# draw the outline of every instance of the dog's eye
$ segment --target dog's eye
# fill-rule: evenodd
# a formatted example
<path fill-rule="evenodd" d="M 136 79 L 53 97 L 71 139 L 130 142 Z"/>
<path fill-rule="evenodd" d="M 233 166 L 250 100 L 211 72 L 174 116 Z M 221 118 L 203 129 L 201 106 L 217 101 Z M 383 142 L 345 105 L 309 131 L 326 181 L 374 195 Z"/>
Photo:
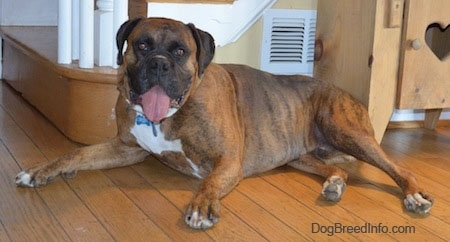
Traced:
<path fill-rule="evenodd" d="M 181 57 L 185 55 L 185 50 L 180 48 L 178 48 L 177 50 L 176 48 L 175 55 L 176 55 Z"/>
<path fill-rule="evenodd" d="M 144 51 L 148 50 L 148 48 L 146 44 L 145 43 L 142 43 L 138 44 L 138 49 Z"/>

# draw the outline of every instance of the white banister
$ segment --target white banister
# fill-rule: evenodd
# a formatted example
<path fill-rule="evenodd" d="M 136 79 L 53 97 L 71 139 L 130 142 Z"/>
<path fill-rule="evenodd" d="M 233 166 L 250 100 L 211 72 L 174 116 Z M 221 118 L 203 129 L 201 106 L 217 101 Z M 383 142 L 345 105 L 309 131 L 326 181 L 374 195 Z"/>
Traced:
<path fill-rule="evenodd" d="M 78 60 L 79 68 L 93 68 L 94 64 L 98 66 L 112 66 L 116 68 L 117 48 L 115 44 L 115 35 L 121 24 L 128 19 L 128 0 L 95 0 L 97 8 L 94 14 L 94 0 L 59 0 L 58 27 L 58 63 L 63 64 L 69 64 L 74 60 Z"/>
<path fill-rule="evenodd" d="M 59 0 L 58 11 L 59 11 L 58 18 L 58 63 L 63 64 L 70 64 L 72 61 L 71 55 L 71 51 L 72 43 L 71 44 L 72 36 L 71 24 L 72 20 L 71 13 L 72 4 L 71 0 Z"/>
<path fill-rule="evenodd" d="M 80 0 L 80 42 L 79 65 L 80 68 L 94 68 L 94 2 L 91 0 Z"/>
<path fill-rule="evenodd" d="M 118 67 L 117 62 L 117 55 L 118 51 L 115 42 L 116 38 L 116 34 L 122 23 L 123 24 L 129 18 L 128 15 L 128 0 L 114 0 L 113 13 L 113 26 L 112 37 L 113 41 L 112 52 L 112 65 L 115 69 L 116 68 Z"/>

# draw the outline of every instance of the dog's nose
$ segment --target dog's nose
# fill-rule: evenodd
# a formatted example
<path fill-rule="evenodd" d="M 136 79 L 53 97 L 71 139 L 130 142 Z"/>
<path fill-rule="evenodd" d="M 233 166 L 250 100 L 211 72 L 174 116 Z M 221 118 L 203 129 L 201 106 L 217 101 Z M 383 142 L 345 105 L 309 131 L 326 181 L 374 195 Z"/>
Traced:
<path fill-rule="evenodd" d="M 151 73 L 157 76 L 161 76 L 167 74 L 170 68 L 170 63 L 167 59 L 167 58 L 157 56 L 157 57 L 152 58 L 149 63 L 149 66 Z"/>

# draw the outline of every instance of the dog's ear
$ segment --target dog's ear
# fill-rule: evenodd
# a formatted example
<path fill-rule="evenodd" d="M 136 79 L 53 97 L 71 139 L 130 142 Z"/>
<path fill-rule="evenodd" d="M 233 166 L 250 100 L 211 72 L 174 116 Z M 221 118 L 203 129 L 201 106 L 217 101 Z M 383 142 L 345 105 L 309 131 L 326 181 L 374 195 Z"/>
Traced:
<path fill-rule="evenodd" d="M 136 26 L 143 18 L 137 18 L 135 19 L 126 21 L 126 22 L 122 24 L 118 31 L 116 35 L 116 42 L 118 50 L 117 60 L 117 64 L 120 65 L 123 63 L 123 49 L 125 42 L 132 31 Z"/>
<path fill-rule="evenodd" d="M 197 45 L 197 59 L 199 66 L 198 75 L 201 76 L 204 72 L 206 68 L 211 62 L 214 56 L 215 50 L 215 46 L 214 39 L 209 33 L 196 28 L 191 22 L 187 26 L 191 29 L 192 33 Z"/>

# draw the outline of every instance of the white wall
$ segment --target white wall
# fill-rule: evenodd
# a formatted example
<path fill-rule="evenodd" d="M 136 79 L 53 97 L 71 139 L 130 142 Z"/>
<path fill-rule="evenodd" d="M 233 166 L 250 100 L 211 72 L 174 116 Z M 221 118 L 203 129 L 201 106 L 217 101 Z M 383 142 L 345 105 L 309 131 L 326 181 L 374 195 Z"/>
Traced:
<path fill-rule="evenodd" d="M 24 25 L 53 26 L 57 25 L 57 18 L 58 0 L 0 0 L 0 24 L 4 26 L 15 25 Z"/>
<path fill-rule="evenodd" d="M 148 3 L 148 16 L 153 17 L 163 17 L 176 19 L 186 23 L 194 23 L 197 27 L 210 33 L 215 39 L 216 46 L 224 46 L 230 43 L 234 42 L 256 22 L 266 9 L 271 7 L 277 0 L 242 0 L 236 1 L 232 4 L 193 4 L 159 3 L 152 2 Z"/>
<path fill-rule="evenodd" d="M 391 121 L 411 121 L 424 120 L 425 114 L 423 110 L 395 110 L 391 118 Z M 450 120 L 450 109 L 444 109 L 442 113 L 441 112 L 440 120 Z"/>

